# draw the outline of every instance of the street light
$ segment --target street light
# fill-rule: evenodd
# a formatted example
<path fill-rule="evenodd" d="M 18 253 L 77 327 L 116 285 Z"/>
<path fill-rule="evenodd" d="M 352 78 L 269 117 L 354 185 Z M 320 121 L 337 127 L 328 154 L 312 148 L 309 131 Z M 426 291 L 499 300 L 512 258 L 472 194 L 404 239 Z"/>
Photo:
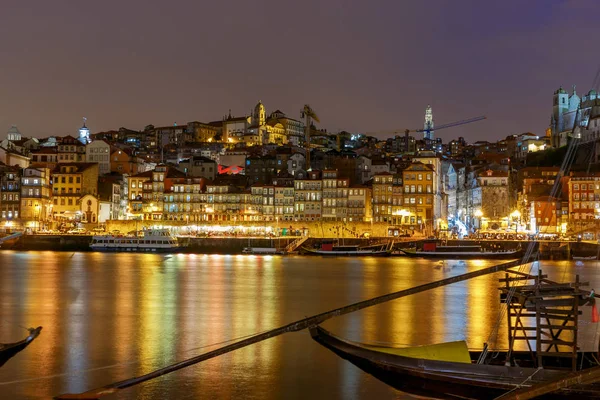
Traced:
<path fill-rule="evenodd" d="M 34 228 L 37 230 L 35 231 L 39 231 L 39 224 L 40 210 L 40 206 L 37 202 L 35 205 L 34 220 Z M 36 226 L 37 223 L 37 228 Z"/>
<path fill-rule="evenodd" d="M 515 210 L 510 214 L 513 220 L 516 220 L 515 225 L 515 233 L 518 233 L 518 227 L 519 221 L 521 214 L 518 210 Z"/>
<path fill-rule="evenodd" d="M 481 224 L 481 220 L 483 216 L 483 211 L 482 213 L 481 209 L 477 209 L 474 214 L 474 216 L 478 218 L 478 222 L 479 228 L 480 229 L 482 228 Z"/>

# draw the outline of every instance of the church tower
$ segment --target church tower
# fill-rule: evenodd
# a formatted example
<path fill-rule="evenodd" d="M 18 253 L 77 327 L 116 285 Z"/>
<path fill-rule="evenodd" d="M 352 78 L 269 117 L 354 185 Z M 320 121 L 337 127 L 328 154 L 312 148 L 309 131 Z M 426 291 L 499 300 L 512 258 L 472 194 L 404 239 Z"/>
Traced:
<path fill-rule="evenodd" d="M 11 142 L 16 141 L 20 141 L 22 138 L 21 134 L 17 127 L 14 125 L 13 124 L 9 130 L 8 129 L 7 136 L 7 140 Z"/>
<path fill-rule="evenodd" d="M 266 123 L 266 111 L 264 106 L 260 100 L 256 106 L 255 105 L 253 116 L 253 125 L 264 126 Z"/>
<path fill-rule="evenodd" d="M 432 115 L 432 107 L 428 104 L 425 112 L 424 131 L 424 139 L 427 140 L 433 140 L 434 138 L 434 123 Z"/>
<path fill-rule="evenodd" d="M 83 121 L 83 125 L 79 130 L 79 141 L 84 144 L 87 144 L 91 142 L 90 136 L 90 132 L 86 125 L 86 120 L 87 120 L 84 116 Z"/>
<path fill-rule="evenodd" d="M 560 135 L 565 129 L 564 124 L 564 115 L 569 109 L 569 94 L 561 87 L 553 93 L 553 110 L 551 119 L 552 139 L 552 146 L 556 148 L 560 147 L 565 144 Z"/>

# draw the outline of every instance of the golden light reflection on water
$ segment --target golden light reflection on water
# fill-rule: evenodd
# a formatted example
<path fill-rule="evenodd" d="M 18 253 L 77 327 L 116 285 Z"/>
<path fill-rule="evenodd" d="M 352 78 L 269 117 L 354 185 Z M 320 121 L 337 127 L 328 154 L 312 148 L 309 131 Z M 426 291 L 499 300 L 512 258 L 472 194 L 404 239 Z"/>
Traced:
<path fill-rule="evenodd" d="M 43 334 L 31 346 L 0 369 L 0 389 L 7 398 L 40 397 L 46 398 L 69 391 L 80 391 L 130 377 L 215 348 L 216 344 L 283 325 L 294 320 L 358 301 L 490 266 L 496 262 L 475 261 L 438 263 L 426 260 L 397 258 L 334 259 L 311 257 L 125 254 L 31 252 L 27 253 L 0 252 L 0 319 L 12 321 L 0 324 L 0 339 L 20 339 L 24 331 L 16 325 L 44 325 Z M 304 333 L 284 335 L 173 374 L 124 394 L 122 398 L 282 398 L 291 393 L 302 393 L 303 397 L 358 398 L 390 398 L 398 394 L 319 346 Z M 481 347 L 497 320 L 499 307 L 498 280 L 504 274 L 493 274 L 396 300 L 325 322 L 326 327 L 341 336 L 354 340 L 405 345 L 417 345 L 466 338 L 470 346 Z M 542 267 L 555 281 L 570 280 L 578 273 L 600 288 L 600 268 L 591 263 L 574 267 L 572 263 L 545 263 Z M 75 371 L 79 373 L 31 382 L 26 385 L 1 385 L 5 382 L 44 375 L 58 375 Z M 582 346 L 591 343 L 597 326 L 582 325 Z M 506 338 L 505 318 L 498 337 Z M 116 368 L 90 371 L 111 364 Z M 589 310 L 584 310 L 584 318 L 589 319 Z"/>

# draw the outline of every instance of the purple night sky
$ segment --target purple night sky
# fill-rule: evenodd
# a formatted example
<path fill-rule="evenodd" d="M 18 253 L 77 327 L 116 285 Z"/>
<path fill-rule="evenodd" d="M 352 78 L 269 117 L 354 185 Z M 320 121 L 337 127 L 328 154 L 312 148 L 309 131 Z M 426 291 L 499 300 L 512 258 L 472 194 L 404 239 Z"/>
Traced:
<path fill-rule="evenodd" d="M 436 132 L 445 142 L 462 135 L 469 141 L 493 140 L 528 131 L 542 135 L 549 123 L 553 92 L 562 84 L 568 91 L 576 83 L 579 96 L 588 92 L 599 65 L 593 38 L 597 37 L 596 17 L 600 9 L 598 0 L 480 1 L 316 0 L 294 1 L 163 1 L 92 1 L 41 0 L 25 2 L 6 0 L 0 18 L 0 94 L 0 140 L 11 125 L 16 124 L 25 136 L 38 136 L 76 134 L 85 115 L 92 133 L 122 127 L 139 130 L 149 123 L 159 126 L 196 120 L 206 122 L 219 119 L 231 109 L 234 116 L 248 113 L 260 99 L 269 112 L 279 109 L 296 119 L 304 102 L 312 105 L 322 121 L 319 127 L 334 131 L 368 132 L 422 128 L 425 106 L 432 104 L 436 125 L 486 114 L 489 120 Z"/>

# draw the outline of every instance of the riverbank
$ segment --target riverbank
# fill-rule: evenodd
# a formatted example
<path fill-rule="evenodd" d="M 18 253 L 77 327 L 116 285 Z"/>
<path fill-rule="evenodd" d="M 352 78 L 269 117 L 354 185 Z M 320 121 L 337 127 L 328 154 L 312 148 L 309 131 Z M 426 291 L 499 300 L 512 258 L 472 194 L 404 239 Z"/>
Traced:
<path fill-rule="evenodd" d="M 299 237 L 293 236 L 275 238 L 253 237 L 179 237 L 178 240 L 181 245 L 180 253 L 205 254 L 242 254 L 243 249 L 247 247 L 261 247 L 283 249 Z M 92 235 L 45 235 L 27 234 L 3 244 L 0 249 L 50 251 L 73 251 L 82 252 L 91 251 L 89 245 L 92 239 Z M 597 243 L 581 242 L 560 242 L 544 241 L 542 242 L 533 242 L 533 251 L 539 252 L 542 259 L 565 260 L 574 257 L 592 257 L 598 254 L 598 247 Z M 519 247 L 526 250 L 531 242 L 525 241 L 471 240 L 449 240 L 446 244 L 454 246 L 478 245 L 487 251 L 513 250 Z M 394 248 L 398 249 L 419 246 L 422 239 L 412 241 L 410 238 L 396 239 L 382 237 L 380 238 L 353 238 L 339 239 L 346 245 L 355 245 L 364 246 L 394 240 Z M 324 238 L 311 237 L 302 245 L 306 247 L 312 247 Z"/>

